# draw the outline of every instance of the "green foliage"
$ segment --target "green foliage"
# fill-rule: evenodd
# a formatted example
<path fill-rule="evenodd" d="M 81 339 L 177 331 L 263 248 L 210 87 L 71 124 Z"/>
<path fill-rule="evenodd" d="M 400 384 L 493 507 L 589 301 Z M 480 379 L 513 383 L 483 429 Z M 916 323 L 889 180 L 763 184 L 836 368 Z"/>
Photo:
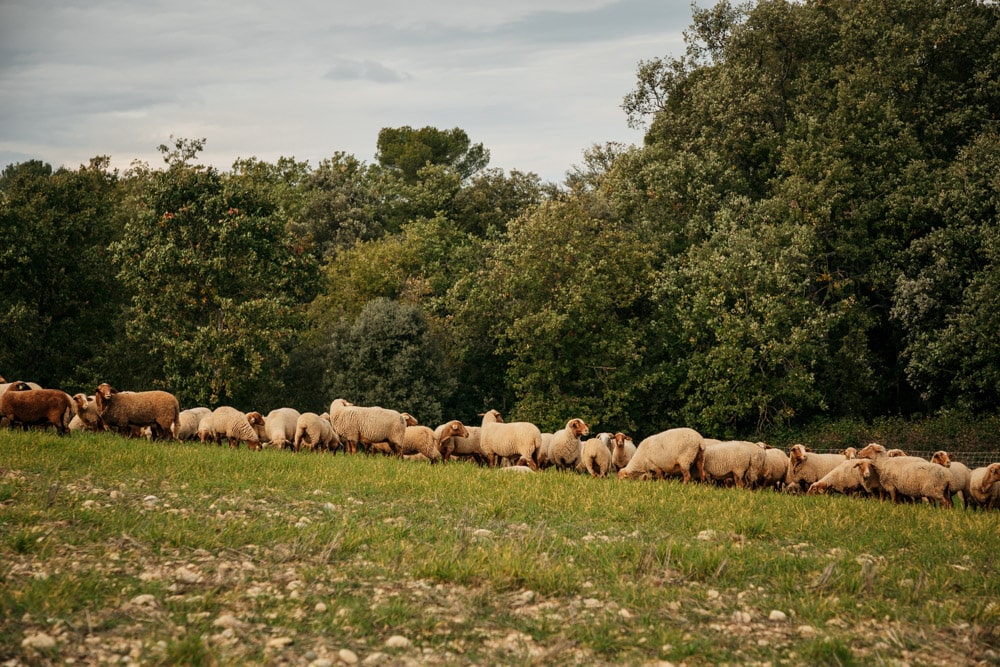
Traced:
<path fill-rule="evenodd" d="M 214 405 L 224 401 L 244 402 L 258 398 L 266 386 L 273 392 L 293 333 L 301 324 L 302 309 L 315 293 L 314 264 L 310 256 L 294 244 L 267 182 L 258 182 L 252 172 L 224 175 L 213 169 L 190 165 L 185 161 L 195 155 L 197 146 L 180 148 L 177 155 L 164 149 L 169 167 L 159 172 L 139 166 L 131 176 L 131 190 L 123 236 L 111 247 L 121 283 L 133 292 L 127 331 L 129 343 L 148 349 L 162 364 L 161 385 L 176 393 L 184 404 Z"/>
<path fill-rule="evenodd" d="M 404 126 L 397 128 L 383 128 L 378 135 L 376 157 L 380 165 L 398 171 L 406 182 L 413 183 L 418 179 L 420 170 L 428 165 L 441 165 L 453 167 L 462 179 L 468 178 L 482 169 L 489 163 L 489 151 L 480 144 L 473 145 L 466 132 L 459 128 L 444 130 L 428 126 L 420 129 Z"/>
<path fill-rule="evenodd" d="M 408 412 L 425 424 L 435 426 L 444 419 L 443 402 L 448 399 L 455 386 L 454 377 L 426 319 L 418 307 L 406 305 L 387 299 L 376 299 L 369 302 L 355 319 L 344 318 L 332 326 L 327 340 L 322 370 L 325 374 L 324 395 L 330 398 L 342 397 L 357 405 L 381 405 Z"/>

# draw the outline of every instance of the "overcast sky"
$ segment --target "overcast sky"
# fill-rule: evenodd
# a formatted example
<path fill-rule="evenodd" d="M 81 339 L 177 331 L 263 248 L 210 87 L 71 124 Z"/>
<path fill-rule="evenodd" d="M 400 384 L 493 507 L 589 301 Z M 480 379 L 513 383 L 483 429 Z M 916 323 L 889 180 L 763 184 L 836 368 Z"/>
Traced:
<path fill-rule="evenodd" d="M 608 141 L 641 144 L 641 132 L 630 129 L 620 104 L 634 85 L 638 61 L 683 52 L 682 30 L 691 22 L 688 0 L 236 0 L 0 0 L 0 166 L 33 158 L 74 169 L 96 155 L 110 155 L 113 166 L 124 170 L 136 158 L 158 168 L 163 164 L 156 147 L 174 137 L 208 139 L 201 161 L 227 171 L 237 157 L 256 157 L 270 162 L 287 155 L 314 165 L 339 150 L 371 163 L 381 127 L 460 127 L 491 151 L 491 166 L 533 172 L 558 183 L 591 145 Z"/>

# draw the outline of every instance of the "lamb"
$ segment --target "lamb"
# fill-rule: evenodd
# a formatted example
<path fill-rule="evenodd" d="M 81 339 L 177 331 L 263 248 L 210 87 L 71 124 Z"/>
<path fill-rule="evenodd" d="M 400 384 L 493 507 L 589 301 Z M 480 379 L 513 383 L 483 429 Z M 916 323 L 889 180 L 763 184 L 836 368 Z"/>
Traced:
<path fill-rule="evenodd" d="M 487 458 L 483 452 L 481 446 L 481 426 L 467 426 L 466 429 L 468 433 L 468 437 L 454 436 L 450 438 L 450 444 L 442 448 L 442 454 L 443 460 L 448 461 L 452 457 L 463 459 L 471 459 L 480 465 L 484 465 L 487 461 Z"/>
<path fill-rule="evenodd" d="M 948 507 L 952 507 L 951 499 L 947 492 L 951 477 L 945 468 L 935 463 L 909 457 L 890 457 L 883 446 L 876 443 L 871 443 L 858 452 L 858 457 L 870 459 L 872 467 L 877 474 L 880 485 L 886 490 L 894 502 L 898 501 L 901 495 L 913 498 L 925 498 L 934 503 Z"/>
<path fill-rule="evenodd" d="M 583 443 L 580 458 L 580 463 L 578 467 L 587 472 L 593 477 L 605 477 L 612 468 L 612 455 L 609 447 L 612 436 L 608 433 L 601 433 L 598 437 L 589 439 Z"/>
<path fill-rule="evenodd" d="M 364 447 L 370 447 L 372 443 L 387 442 L 392 452 L 399 455 L 403 444 L 407 423 L 402 414 L 396 411 L 375 406 L 369 407 L 355 406 L 341 397 L 331 403 L 329 414 L 335 431 L 344 442 L 346 451 L 356 454 L 359 443 Z"/>
<path fill-rule="evenodd" d="M 1000 463 L 993 463 L 987 466 L 977 468 L 971 471 L 968 489 L 969 493 L 966 500 L 967 504 L 971 501 L 973 507 L 981 507 L 987 509 L 995 509 L 1000 508 Z"/>
<path fill-rule="evenodd" d="M 265 420 L 265 426 L 266 438 L 272 447 L 282 450 L 286 448 L 294 449 L 295 434 L 299 417 L 301 413 L 293 408 L 284 407 L 275 409 L 269 412 Z"/>
<path fill-rule="evenodd" d="M 762 447 L 754 443 L 743 441 L 728 441 L 706 446 L 704 450 L 704 472 L 706 480 L 718 483 L 725 483 L 731 481 L 739 488 L 744 488 L 755 485 L 762 473 L 765 462 L 765 453 Z"/>
<path fill-rule="evenodd" d="M 484 413 L 481 428 L 480 445 L 491 467 L 497 467 L 500 458 L 519 456 L 519 460 L 525 462 L 533 471 L 538 469 L 537 452 L 541 444 L 541 433 L 537 426 L 528 422 L 504 423 L 500 413 L 492 409 Z"/>
<path fill-rule="evenodd" d="M 805 491 L 813 483 L 817 481 L 830 472 L 838 465 L 848 459 L 843 454 L 822 454 L 810 452 L 803 444 L 796 444 L 791 447 L 789 454 L 788 470 L 785 481 L 786 490 Z"/>
<path fill-rule="evenodd" d="M 969 468 L 963 464 L 957 461 L 953 461 L 950 456 L 946 451 L 937 451 L 932 456 L 931 461 L 947 468 L 952 477 L 948 490 L 949 495 L 959 494 L 962 499 L 964 506 L 968 507 L 968 488 L 971 477 L 971 472 Z"/>
<path fill-rule="evenodd" d="M 817 481 L 811 484 L 808 489 L 807 495 L 823 494 L 830 491 L 847 495 L 855 495 L 868 492 L 865 482 L 863 461 L 853 458 L 848 458 Z"/>
<path fill-rule="evenodd" d="M 764 443 L 757 443 L 764 449 L 765 459 L 764 467 L 758 482 L 759 487 L 764 488 L 772 488 L 777 489 L 783 486 L 788 472 L 789 458 L 787 454 L 781 449 L 769 446 Z"/>
<path fill-rule="evenodd" d="M 700 480 L 705 481 L 704 456 L 705 446 L 702 436 L 695 430 L 688 428 L 675 428 L 648 437 L 641 441 L 628 465 L 618 473 L 618 479 L 628 479 L 640 477 L 647 473 L 662 480 L 663 476 L 680 474 L 686 484 L 692 481 L 691 468 L 695 465 Z"/>
<path fill-rule="evenodd" d="M 87 396 L 82 393 L 77 393 L 72 398 L 76 405 L 76 414 L 71 420 L 68 426 L 70 431 L 77 431 L 82 430 L 96 432 L 105 431 L 107 428 L 100 416 L 96 404 L 96 398 L 93 396 Z"/>
<path fill-rule="evenodd" d="M 585 436 L 589 434 L 589 426 L 580 418 L 575 418 L 568 421 L 565 427 L 555 432 L 548 449 L 548 458 L 551 464 L 560 470 L 575 468 L 580 461 L 581 457 L 582 444 L 580 439 L 581 435 Z"/>
<path fill-rule="evenodd" d="M 131 427 L 150 427 L 154 438 L 163 438 L 169 434 L 171 438 L 176 438 L 177 434 L 180 410 L 178 401 L 174 395 L 165 391 L 120 392 L 107 383 L 102 383 L 96 388 L 95 397 L 99 413 L 107 426 L 125 432 Z"/>
<path fill-rule="evenodd" d="M 636 451 L 636 447 L 632 439 L 621 432 L 616 432 L 611 441 L 612 447 L 612 470 L 616 472 L 626 467 Z"/>
<path fill-rule="evenodd" d="M 69 425 L 76 412 L 77 405 L 67 393 L 56 389 L 32 389 L 27 382 L 14 382 L 0 398 L 0 416 L 7 420 L 12 427 L 20 426 L 25 427 L 39 425 L 53 425 L 61 436 L 69 433 Z"/>
<path fill-rule="evenodd" d="M 304 445 L 312 451 L 327 450 L 335 451 L 340 444 L 340 440 L 332 424 L 328 414 L 320 415 L 311 412 L 301 413 L 297 421 L 293 439 L 293 447 L 295 452 L 299 452 Z"/>
<path fill-rule="evenodd" d="M 469 438 L 471 432 L 458 420 L 452 420 L 444 424 L 439 425 L 434 431 L 434 435 L 438 444 L 438 450 L 441 454 L 442 460 L 447 461 L 458 446 L 457 438 Z"/>
<path fill-rule="evenodd" d="M 231 406 L 220 406 L 200 422 L 198 431 L 200 439 L 204 442 L 210 438 L 218 443 L 223 438 L 227 439 L 230 448 L 238 448 L 241 442 L 245 442 L 250 450 L 261 450 L 258 433 L 249 420 L 247 414 Z"/>
<path fill-rule="evenodd" d="M 196 407 L 183 410 L 179 413 L 177 433 L 177 439 L 183 441 L 195 439 L 198 435 L 198 431 L 201 420 L 213 411 L 207 407 Z"/>

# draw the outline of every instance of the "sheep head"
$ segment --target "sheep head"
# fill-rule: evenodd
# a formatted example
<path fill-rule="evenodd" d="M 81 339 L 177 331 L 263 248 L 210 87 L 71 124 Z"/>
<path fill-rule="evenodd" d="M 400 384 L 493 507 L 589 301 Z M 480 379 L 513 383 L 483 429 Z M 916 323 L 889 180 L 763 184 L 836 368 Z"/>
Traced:
<path fill-rule="evenodd" d="M 935 452 L 931 459 L 931 462 L 941 465 L 945 467 L 950 467 L 951 463 L 950 455 L 944 450 Z"/>
<path fill-rule="evenodd" d="M 857 452 L 857 457 L 860 458 L 872 459 L 886 455 L 886 450 L 882 445 L 873 442 L 868 444 L 866 447 Z"/>
<path fill-rule="evenodd" d="M 255 411 L 247 413 L 247 419 L 251 426 L 265 426 L 265 418 L 258 412 Z"/>
<path fill-rule="evenodd" d="M 987 468 L 986 472 L 983 477 L 980 492 L 984 494 L 987 493 L 992 485 L 1000 480 L 1000 463 L 991 463 Z"/>
<path fill-rule="evenodd" d="M 567 430 L 575 437 L 584 436 L 589 434 L 589 427 L 582 419 L 574 418 L 567 423 Z"/>
<path fill-rule="evenodd" d="M 796 444 L 791 447 L 789 454 L 789 465 L 793 467 L 801 463 L 805 459 L 807 451 L 806 447 L 801 444 Z"/>
<path fill-rule="evenodd" d="M 907 456 L 906 452 L 900 449 L 896 448 L 895 449 L 891 449 L 887 451 L 887 456 L 892 457 L 902 457 Z"/>
<path fill-rule="evenodd" d="M 420 424 L 417 419 L 408 413 L 405 412 L 400 414 L 403 418 L 406 426 L 416 426 Z"/>
<path fill-rule="evenodd" d="M 504 423 L 501 413 L 494 409 L 492 409 L 480 415 L 483 419 L 484 423 Z"/>
<path fill-rule="evenodd" d="M 454 420 L 449 422 L 446 428 L 448 434 L 447 437 L 461 437 L 465 438 L 469 437 L 468 429 L 458 420 Z"/>
<path fill-rule="evenodd" d="M 111 402 L 113 395 L 118 392 L 109 383 L 102 383 L 95 389 L 95 400 L 99 414 L 104 414 Z"/>
<path fill-rule="evenodd" d="M 829 484 L 824 482 L 817 481 L 810 485 L 809 489 L 807 491 L 806 495 L 816 495 L 823 494 L 829 489 Z"/>
<path fill-rule="evenodd" d="M 853 459 L 857 458 L 858 452 L 857 448 L 851 447 L 846 448 L 839 453 L 847 459 Z"/>

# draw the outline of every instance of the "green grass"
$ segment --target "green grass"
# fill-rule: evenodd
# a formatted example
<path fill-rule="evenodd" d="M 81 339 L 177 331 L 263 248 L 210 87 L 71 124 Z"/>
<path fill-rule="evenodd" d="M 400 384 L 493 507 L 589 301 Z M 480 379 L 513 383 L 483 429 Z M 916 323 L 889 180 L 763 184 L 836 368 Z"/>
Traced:
<path fill-rule="evenodd" d="M 258 452 L 192 444 L 147 443 L 100 435 L 65 437 L 0 431 L 0 660 L 37 664 L 72 658 L 85 664 L 128 655 L 144 664 L 304 664 L 347 647 L 362 658 L 377 651 L 427 662 L 454 664 L 635 664 L 662 659 L 685 664 L 749 663 L 849 665 L 904 660 L 915 664 L 1000 662 L 1000 513 L 969 512 L 831 496 L 794 496 L 666 482 L 621 482 L 560 473 L 510 474 L 459 463 L 434 466 L 379 457 Z M 42 631 L 57 640 L 56 649 L 22 647 L 23 640 Z M 385 640 L 399 633 L 412 641 L 410 649 L 386 649 Z M 235 628 L 215 623 L 229 613 L 239 621 Z M 768 620 L 773 609 L 785 613 L 785 620 Z"/>

